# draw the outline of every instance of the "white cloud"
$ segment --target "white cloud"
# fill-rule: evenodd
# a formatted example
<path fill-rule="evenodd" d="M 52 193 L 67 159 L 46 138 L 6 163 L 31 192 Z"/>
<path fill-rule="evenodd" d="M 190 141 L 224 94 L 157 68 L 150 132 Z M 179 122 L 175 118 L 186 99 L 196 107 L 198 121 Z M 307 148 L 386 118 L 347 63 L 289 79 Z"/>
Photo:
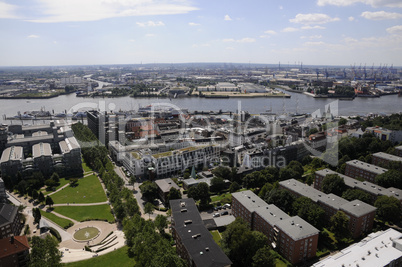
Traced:
<path fill-rule="evenodd" d="M 317 26 L 308 26 L 310 25 L 301 27 L 302 30 L 307 30 L 318 29 L 322 29 L 320 30 L 326 29 L 325 27 L 316 25 Z"/>
<path fill-rule="evenodd" d="M 386 29 L 387 32 L 391 34 L 401 34 L 402 32 L 402 25 L 396 25 L 398 26 L 394 26 Z"/>
<path fill-rule="evenodd" d="M 300 29 L 292 27 L 289 27 L 285 28 L 281 31 L 284 32 L 295 32 L 300 30 Z"/>
<path fill-rule="evenodd" d="M 361 14 L 361 16 L 367 19 L 372 20 L 382 20 L 393 19 L 397 19 L 402 18 L 402 14 L 400 13 L 390 12 L 382 11 L 372 12 L 366 11 Z"/>
<path fill-rule="evenodd" d="M 351 16 L 347 19 L 350 21 L 354 21 L 356 19 L 352 16 Z"/>
<path fill-rule="evenodd" d="M 11 19 L 18 18 L 18 17 L 15 12 L 18 8 L 17 6 L 2 2 L 0 2 L 0 18 L 5 19 Z"/>
<path fill-rule="evenodd" d="M 223 39 L 223 42 L 230 42 L 245 43 L 251 43 L 256 41 L 256 39 L 247 37 L 246 38 L 238 39 L 237 40 L 232 38 L 227 39 Z"/>
<path fill-rule="evenodd" d="M 282 10 L 283 10 L 283 6 L 279 6 L 279 9 Z"/>
<path fill-rule="evenodd" d="M 144 36 L 146 37 L 154 37 L 157 35 L 150 33 L 149 33 Z"/>
<path fill-rule="evenodd" d="M 224 20 L 227 21 L 231 21 L 232 20 L 230 16 L 229 15 L 225 15 Z"/>
<path fill-rule="evenodd" d="M 136 24 L 141 27 L 152 27 L 165 26 L 165 24 L 161 21 L 156 22 L 152 21 L 147 21 L 149 22 L 137 22 Z"/>
<path fill-rule="evenodd" d="M 276 32 L 272 30 L 268 30 L 264 32 L 264 33 L 272 35 L 275 35 L 276 33 Z"/>
<path fill-rule="evenodd" d="M 27 38 L 39 38 L 40 36 L 32 34 L 32 35 L 27 36 Z"/>
<path fill-rule="evenodd" d="M 187 24 L 190 26 L 199 26 L 202 24 L 191 22 Z"/>
<path fill-rule="evenodd" d="M 305 42 L 304 45 L 311 46 L 318 46 L 326 44 L 325 43 L 321 41 L 317 42 Z"/>
<path fill-rule="evenodd" d="M 233 47 L 227 47 L 224 49 L 229 50 L 235 50 L 235 48 Z"/>
<path fill-rule="evenodd" d="M 321 39 L 322 37 L 322 35 L 312 35 L 310 36 L 302 36 L 299 38 L 304 39 Z"/>
<path fill-rule="evenodd" d="M 195 48 L 202 47 L 208 47 L 212 46 L 208 43 L 203 43 L 205 44 L 194 44 L 191 46 Z"/>
<path fill-rule="evenodd" d="M 136 40 L 134 39 L 130 39 L 129 42 L 136 42 Z"/>
<path fill-rule="evenodd" d="M 329 16 L 325 14 L 319 13 L 312 13 L 308 14 L 297 14 L 295 18 L 293 19 L 288 20 L 293 23 L 299 23 L 308 25 L 311 24 L 323 24 L 334 21 L 338 21 L 340 19 L 338 18 L 332 18 Z"/>
<path fill-rule="evenodd" d="M 53 44 L 58 44 L 58 42 L 57 41 L 53 41 Z"/>
<path fill-rule="evenodd" d="M 32 19 L 27 21 L 41 23 L 88 21 L 93 21 L 117 17 L 140 16 L 170 15 L 175 14 L 184 14 L 198 9 L 197 7 L 193 6 L 189 0 L 182 0 L 178 1 L 174 0 L 93 0 L 71 0 L 67 1 L 63 0 L 37 0 L 38 4 L 32 7 L 33 13 L 37 13 L 39 12 L 43 14 L 41 17 Z"/>
<path fill-rule="evenodd" d="M 317 3 L 320 6 L 330 5 L 341 6 L 349 6 L 357 3 L 361 3 L 372 6 L 373 7 L 402 7 L 402 1 L 398 0 L 318 0 Z"/>

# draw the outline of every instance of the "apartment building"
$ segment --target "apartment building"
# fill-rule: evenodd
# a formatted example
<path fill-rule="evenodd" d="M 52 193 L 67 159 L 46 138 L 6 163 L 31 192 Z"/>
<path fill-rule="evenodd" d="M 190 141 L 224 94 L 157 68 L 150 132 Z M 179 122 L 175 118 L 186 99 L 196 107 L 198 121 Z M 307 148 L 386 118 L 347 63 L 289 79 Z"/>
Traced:
<path fill-rule="evenodd" d="M 399 162 L 400 166 L 400 171 L 402 171 L 402 157 L 397 156 L 389 154 L 383 152 L 379 152 L 372 155 L 372 164 L 379 166 L 389 167 L 387 166 L 392 162 Z"/>
<path fill-rule="evenodd" d="M 387 195 L 385 196 L 393 197 L 397 198 L 402 204 L 402 190 L 394 187 L 386 188 L 382 187 L 370 182 L 366 181 L 361 181 L 354 179 L 350 177 L 336 172 L 329 169 L 324 169 L 315 172 L 314 188 L 318 190 L 322 191 L 322 182 L 326 175 L 331 174 L 336 174 L 341 177 L 344 181 L 346 186 L 353 189 L 359 189 L 366 192 L 370 194 L 372 198 L 370 203 L 374 203 L 378 196 Z"/>
<path fill-rule="evenodd" d="M 277 251 L 293 264 L 299 263 L 309 259 L 315 257 L 318 241 L 319 230 L 314 227 L 298 216 L 291 217 L 274 205 L 268 204 L 248 189 L 247 191 L 238 192 L 232 194 L 232 214 L 236 217 L 240 217 L 248 223 L 252 230 L 260 231 L 268 237 L 269 245 Z"/>
<path fill-rule="evenodd" d="M 347 162 L 346 161 L 345 175 L 346 175 L 353 178 L 361 178 L 370 182 L 375 183 L 375 177 L 378 175 L 385 173 L 387 169 L 379 167 L 378 166 L 357 160 L 352 160 Z"/>
<path fill-rule="evenodd" d="M 20 220 L 20 216 L 18 212 L 18 207 L 8 204 L 0 204 L 0 238 L 5 238 L 13 236 L 19 235 L 24 225 L 22 224 Z"/>
<path fill-rule="evenodd" d="M 390 228 L 384 231 L 375 232 L 370 234 L 360 242 L 353 244 L 337 253 L 326 258 L 312 265 L 314 267 L 350 266 L 393 266 L 402 266 L 402 233 Z"/>
<path fill-rule="evenodd" d="M 26 236 L 11 236 L 13 237 L 0 239 L 0 266 L 15 267 L 24 267 L 29 265 L 29 249 L 30 249 L 28 240 Z"/>
<path fill-rule="evenodd" d="M 164 179 L 156 180 L 155 182 L 158 187 L 158 193 L 161 200 L 162 201 L 165 203 L 167 203 L 169 199 L 168 198 L 169 193 L 171 188 L 173 188 L 180 191 L 180 189 L 176 183 L 170 178 L 168 178 Z"/>
<path fill-rule="evenodd" d="M 348 201 L 340 197 L 333 194 L 326 194 L 316 189 L 302 183 L 294 179 L 289 179 L 279 182 L 280 188 L 288 190 L 297 197 L 304 196 L 309 198 L 323 208 L 326 214 L 326 218 L 329 222 L 330 218 L 339 211 L 343 211 L 349 218 L 349 229 L 353 237 L 356 238 L 363 234 L 371 231 L 376 211 L 376 208 L 359 200 Z"/>
<path fill-rule="evenodd" d="M 172 210 L 172 235 L 176 243 L 176 251 L 179 256 L 186 261 L 188 266 L 195 267 L 227 267 L 232 265 L 231 261 L 213 239 L 211 234 L 204 225 L 194 200 L 191 198 L 185 199 L 172 200 L 169 202 Z"/>

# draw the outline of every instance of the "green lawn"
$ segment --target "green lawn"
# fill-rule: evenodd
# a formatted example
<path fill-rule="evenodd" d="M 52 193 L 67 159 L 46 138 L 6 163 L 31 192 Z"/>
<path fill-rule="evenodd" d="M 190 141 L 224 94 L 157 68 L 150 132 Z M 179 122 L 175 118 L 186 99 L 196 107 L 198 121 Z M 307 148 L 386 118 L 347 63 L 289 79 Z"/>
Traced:
<path fill-rule="evenodd" d="M 127 252 L 129 247 L 125 246 L 121 248 L 104 255 L 81 261 L 71 263 L 63 264 L 63 266 L 70 267 L 77 267 L 98 266 L 110 266 L 129 267 L 134 266 L 134 259 L 128 257 Z"/>
<path fill-rule="evenodd" d="M 284 262 L 281 260 L 277 258 L 275 264 L 276 267 L 287 267 L 288 265 Z"/>
<path fill-rule="evenodd" d="M 41 210 L 41 215 L 52 221 L 57 224 L 61 227 L 63 228 L 68 226 L 69 224 L 73 224 L 73 222 L 67 219 L 61 218 L 56 215 L 49 212 L 46 212 Z"/>
<path fill-rule="evenodd" d="M 209 232 L 212 234 L 214 240 L 218 245 L 220 244 L 221 236 L 218 230 L 214 230 Z"/>
<path fill-rule="evenodd" d="M 108 200 L 101 185 L 98 179 L 94 174 L 89 176 L 85 177 L 78 180 L 78 186 L 74 187 L 69 186 L 51 196 L 55 204 L 68 203 L 91 203 L 104 202 Z"/>
<path fill-rule="evenodd" d="M 63 186 L 69 183 L 69 179 L 61 178 L 60 178 L 59 182 L 60 184 L 56 187 L 54 191 L 47 191 L 46 189 L 42 190 L 41 190 L 45 196 L 46 195 L 47 195 L 55 191 L 56 191 Z"/>
<path fill-rule="evenodd" d="M 94 171 L 84 162 L 82 162 L 82 166 L 84 173 L 87 172 Z"/>
<path fill-rule="evenodd" d="M 54 211 L 68 217 L 78 221 L 91 220 L 106 220 L 110 222 L 114 222 L 114 218 L 110 211 L 110 207 L 107 203 L 103 205 L 89 206 L 64 206 L 54 207 Z"/>

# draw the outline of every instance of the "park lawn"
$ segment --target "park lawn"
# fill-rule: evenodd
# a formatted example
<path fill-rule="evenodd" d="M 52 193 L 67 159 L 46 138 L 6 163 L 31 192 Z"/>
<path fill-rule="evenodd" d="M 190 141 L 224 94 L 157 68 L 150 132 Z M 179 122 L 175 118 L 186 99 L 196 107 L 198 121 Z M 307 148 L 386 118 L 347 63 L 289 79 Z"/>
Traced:
<path fill-rule="evenodd" d="M 70 225 L 70 224 L 73 225 L 73 222 L 67 219 L 62 218 L 52 213 L 40 210 L 41 214 L 41 215 L 52 221 L 61 227 L 64 228 Z"/>
<path fill-rule="evenodd" d="M 60 177 L 59 184 L 55 189 L 54 191 L 48 191 L 45 189 L 41 190 L 45 196 L 53 192 L 58 190 L 59 189 L 63 186 L 69 183 L 70 180 L 69 179 L 61 178 Z"/>
<path fill-rule="evenodd" d="M 103 202 L 107 201 L 107 198 L 100 182 L 96 175 L 91 175 L 83 178 L 78 179 L 78 186 L 74 187 L 69 186 L 54 194 L 51 197 L 55 204 L 70 203 L 94 203 Z"/>
<path fill-rule="evenodd" d="M 103 255 L 89 259 L 81 261 L 63 264 L 63 266 L 70 267 L 77 267 L 98 266 L 110 266 L 129 267 L 134 266 L 135 262 L 134 259 L 128 257 L 127 252 L 128 252 L 128 248 L 129 247 L 125 246 L 124 247 Z"/>
<path fill-rule="evenodd" d="M 218 230 L 214 230 L 209 232 L 212 234 L 214 240 L 218 245 L 220 244 L 220 240 L 222 239 L 220 234 Z"/>
<path fill-rule="evenodd" d="M 288 265 L 280 259 L 277 258 L 275 262 L 275 266 L 278 267 L 287 267 Z"/>
<path fill-rule="evenodd" d="M 86 206 L 62 206 L 54 207 L 54 212 L 60 213 L 60 214 L 78 221 L 95 220 L 106 220 L 111 223 L 114 223 L 114 218 L 111 212 L 110 206 L 107 203 L 102 205 Z"/>

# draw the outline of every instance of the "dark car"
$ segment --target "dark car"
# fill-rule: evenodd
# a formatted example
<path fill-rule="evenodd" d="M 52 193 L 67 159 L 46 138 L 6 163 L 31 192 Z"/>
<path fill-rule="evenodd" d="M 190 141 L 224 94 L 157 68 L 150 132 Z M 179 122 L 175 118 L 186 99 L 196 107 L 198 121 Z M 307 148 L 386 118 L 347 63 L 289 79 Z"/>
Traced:
<path fill-rule="evenodd" d="M 221 212 L 221 214 L 222 216 L 230 214 L 227 212 L 229 211 L 225 211 Z"/>

